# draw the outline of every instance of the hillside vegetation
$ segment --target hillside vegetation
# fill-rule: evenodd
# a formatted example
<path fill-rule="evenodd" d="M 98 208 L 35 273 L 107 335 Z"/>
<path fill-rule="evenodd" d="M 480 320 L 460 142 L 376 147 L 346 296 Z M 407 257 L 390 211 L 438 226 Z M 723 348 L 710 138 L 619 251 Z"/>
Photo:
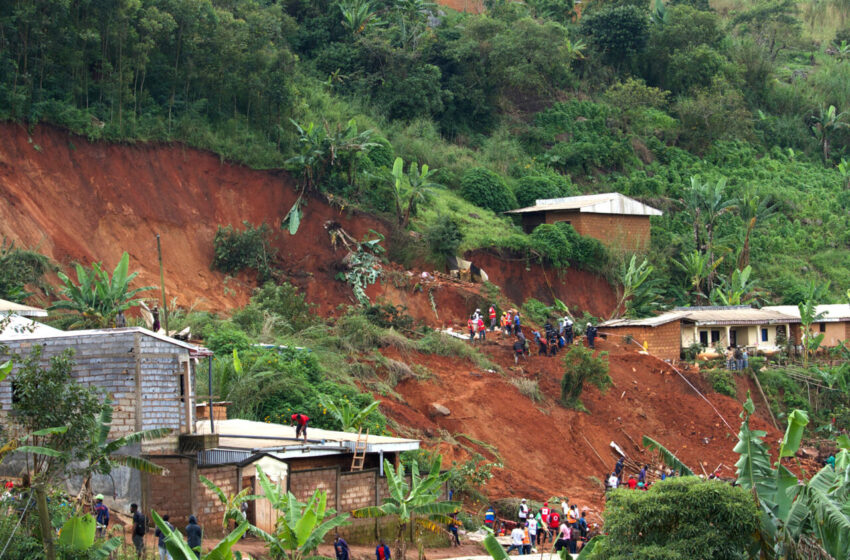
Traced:
<path fill-rule="evenodd" d="M 391 218 L 426 235 L 389 255 L 399 260 L 428 255 L 436 261 L 457 250 L 494 246 L 563 265 L 593 267 L 616 279 L 620 256 L 566 231 L 526 235 L 499 212 L 547 197 L 616 190 L 663 208 L 665 216 L 654 220 L 651 261 L 658 292 L 666 304 L 695 302 L 734 288 L 733 272 L 752 263 L 752 293 L 774 302 L 797 303 L 811 280 L 832 283 L 824 298 L 837 299 L 850 277 L 847 218 L 850 165 L 843 160 L 850 138 L 846 109 L 850 108 L 850 65 L 846 29 L 819 43 L 809 38 L 818 21 L 843 21 L 840 5 L 818 11 L 783 0 L 745 3 L 715 11 L 705 2 L 593 2 L 577 23 L 569 1 L 490 2 L 484 15 L 459 14 L 420 0 L 264 1 L 144 0 L 107 3 L 9 3 L 0 8 L 0 117 L 30 123 L 51 122 L 92 138 L 118 141 L 180 140 L 255 167 L 287 167 L 301 179 L 302 187 Z M 301 215 L 298 205 L 279 209 L 295 232 Z M 706 278 L 693 282 L 695 258 L 702 257 Z M 404 158 L 401 176 L 391 174 L 395 157 Z M 410 163 L 431 167 L 425 181 Z M 569 248 L 553 252 L 553 242 Z"/>

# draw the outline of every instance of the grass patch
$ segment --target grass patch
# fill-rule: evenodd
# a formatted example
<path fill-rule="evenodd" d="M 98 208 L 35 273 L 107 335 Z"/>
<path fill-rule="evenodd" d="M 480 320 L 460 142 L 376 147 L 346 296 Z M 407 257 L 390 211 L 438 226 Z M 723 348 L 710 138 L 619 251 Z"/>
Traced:
<path fill-rule="evenodd" d="M 544 395 L 540 389 L 538 381 L 526 378 L 511 378 L 510 383 L 515 386 L 520 393 L 536 403 L 542 402 L 544 399 Z"/>

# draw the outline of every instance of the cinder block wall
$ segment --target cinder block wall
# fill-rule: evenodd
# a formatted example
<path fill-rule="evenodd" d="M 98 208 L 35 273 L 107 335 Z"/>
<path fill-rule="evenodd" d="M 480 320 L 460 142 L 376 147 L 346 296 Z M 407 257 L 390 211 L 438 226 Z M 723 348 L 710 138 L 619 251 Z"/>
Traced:
<path fill-rule="evenodd" d="M 569 221 L 575 230 L 581 235 L 598 239 L 606 245 L 629 251 L 645 250 L 649 246 L 650 238 L 650 218 L 646 216 L 641 216 L 614 214 L 583 213 L 570 211 L 548 212 L 546 216 L 546 223 L 552 224 L 563 221 Z"/>

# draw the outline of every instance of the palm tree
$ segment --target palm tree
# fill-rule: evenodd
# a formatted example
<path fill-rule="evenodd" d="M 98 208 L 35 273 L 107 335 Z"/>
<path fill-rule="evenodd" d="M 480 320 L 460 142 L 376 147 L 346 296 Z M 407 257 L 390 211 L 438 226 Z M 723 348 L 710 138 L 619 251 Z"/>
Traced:
<path fill-rule="evenodd" d="M 683 256 L 681 261 L 673 260 L 673 264 L 686 274 L 691 292 L 694 297 L 697 305 L 704 303 L 707 298 L 703 290 L 703 283 L 711 272 L 713 272 L 722 261 L 722 257 L 711 263 L 708 260 L 708 255 L 695 250 L 690 253 Z"/>
<path fill-rule="evenodd" d="M 742 270 L 737 269 L 723 282 L 712 290 L 710 297 L 712 304 L 716 305 L 731 306 L 746 305 L 756 301 L 761 294 L 757 288 L 755 280 L 749 280 L 752 273 L 752 267 L 749 265 Z"/>
<path fill-rule="evenodd" d="M 48 309 L 53 310 L 66 310 L 78 313 L 81 317 L 70 328 L 103 328 L 111 326 L 118 313 L 141 304 L 142 300 L 135 298 L 139 293 L 153 289 L 152 285 L 130 290 L 130 284 L 139 273 L 128 274 L 129 256 L 125 251 L 111 277 L 103 268 L 100 262 L 93 263 L 90 271 L 77 263 L 76 268 L 77 284 L 61 271 L 57 274 L 64 285 L 59 292 L 68 299 L 55 301 Z"/>
<path fill-rule="evenodd" d="M 363 508 L 353 511 L 352 516 L 356 518 L 375 518 L 395 515 L 399 523 L 397 532 L 395 558 L 399 560 L 406 560 L 407 532 L 413 522 L 423 529 L 434 532 L 442 532 L 442 526 L 452 520 L 447 516 L 460 508 L 460 502 L 441 501 L 442 488 L 448 477 L 448 473 L 440 473 L 441 463 L 441 456 L 437 456 L 430 466 L 430 472 L 424 478 L 420 477 L 418 466 L 414 461 L 411 467 L 411 477 L 410 484 L 406 483 L 404 465 L 400 463 L 396 471 L 386 459 L 384 463 L 384 470 L 386 474 L 389 496 L 382 505 Z"/>
<path fill-rule="evenodd" d="M 362 409 L 358 409 L 346 398 L 337 403 L 325 395 L 320 395 L 320 404 L 332 414 L 340 423 L 343 431 L 352 432 L 360 428 L 363 424 L 378 408 L 380 401 L 374 401 Z"/>
<path fill-rule="evenodd" d="M 818 115 L 811 117 L 811 130 L 821 147 L 824 162 L 828 162 L 830 158 L 830 150 L 832 137 L 838 129 L 847 127 L 848 123 L 844 121 L 848 116 L 848 111 L 837 112 L 835 106 L 831 105 L 827 108 L 821 108 Z"/>
<path fill-rule="evenodd" d="M 738 257 L 737 268 L 742 270 L 749 264 L 750 242 L 751 235 L 757 223 L 764 220 L 774 212 L 772 200 L 769 196 L 763 198 L 748 191 L 740 200 L 739 208 L 740 216 L 745 224 L 745 235 L 743 245 Z"/>
<path fill-rule="evenodd" d="M 715 182 L 707 181 L 703 182 L 697 177 L 690 177 L 691 187 L 687 193 L 685 201 L 694 223 L 694 237 L 697 249 L 707 254 L 709 264 L 714 262 L 715 244 L 715 231 L 722 217 L 737 208 L 737 200 L 725 197 L 726 178 L 721 178 Z M 707 290 L 710 291 L 714 287 L 715 269 L 711 268 L 706 276 Z"/>

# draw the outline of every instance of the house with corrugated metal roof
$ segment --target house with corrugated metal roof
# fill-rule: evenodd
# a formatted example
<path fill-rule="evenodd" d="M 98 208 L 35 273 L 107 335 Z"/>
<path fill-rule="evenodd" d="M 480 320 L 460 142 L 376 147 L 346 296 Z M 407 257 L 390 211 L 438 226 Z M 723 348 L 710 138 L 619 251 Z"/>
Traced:
<path fill-rule="evenodd" d="M 645 249 L 649 246 L 650 236 L 650 217 L 661 216 L 664 212 L 618 193 L 603 193 L 581 196 L 536 200 L 534 206 L 510 211 L 505 213 L 521 216 L 524 230 L 529 233 L 542 224 L 568 223 L 581 235 L 597 239 L 607 246 L 632 251 Z"/>
<path fill-rule="evenodd" d="M 604 322 L 599 327 L 601 332 L 617 336 L 628 336 L 642 345 L 646 344 L 650 352 L 666 359 L 675 360 L 680 358 L 683 349 L 696 345 L 706 348 L 725 348 L 731 345 L 746 348 L 753 354 L 774 352 L 780 349 L 790 337 L 793 343 L 793 328 L 800 325 L 799 314 L 795 315 L 772 308 L 754 308 L 747 306 L 703 306 L 699 307 L 681 307 L 654 317 L 643 319 L 617 319 Z M 677 334 L 673 343 L 673 333 Z"/>

